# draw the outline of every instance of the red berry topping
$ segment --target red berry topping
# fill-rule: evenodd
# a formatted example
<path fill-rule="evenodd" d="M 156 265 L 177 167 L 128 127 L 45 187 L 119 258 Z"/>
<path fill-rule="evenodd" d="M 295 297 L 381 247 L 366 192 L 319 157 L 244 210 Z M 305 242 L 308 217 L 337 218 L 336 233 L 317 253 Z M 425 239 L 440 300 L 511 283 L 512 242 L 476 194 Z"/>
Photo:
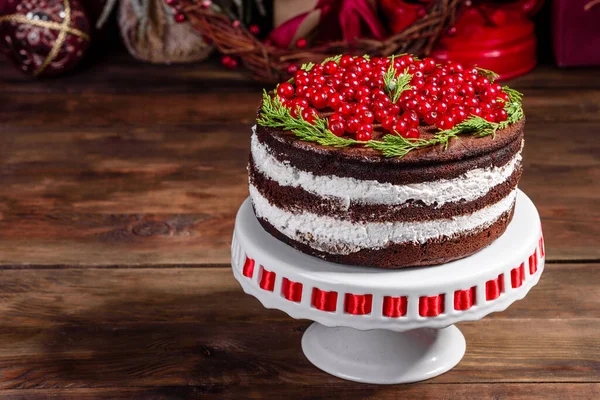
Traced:
<path fill-rule="evenodd" d="M 320 89 L 310 96 L 310 103 L 315 107 L 318 109 L 322 109 L 326 107 L 328 103 L 328 95 L 324 90 Z"/>
<path fill-rule="evenodd" d="M 396 122 L 396 118 L 393 116 L 388 116 L 382 120 L 382 127 L 386 130 L 391 131 L 394 129 L 394 125 Z"/>
<path fill-rule="evenodd" d="M 345 126 L 343 120 L 331 120 L 330 118 L 329 124 L 329 128 L 332 133 L 337 136 L 341 136 L 344 134 L 345 130 Z"/>
<path fill-rule="evenodd" d="M 317 111 L 312 108 L 308 107 L 303 110 L 302 111 L 302 118 L 306 121 L 312 124 L 317 116 Z"/>
<path fill-rule="evenodd" d="M 289 99 L 293 97 L 294 95 L 294 87 L 289 83 L 285 82 L 278 85 L 277 92 L 280 97 L 284 99 Z"/>
<path fill-rule="evenodd" d="M 351 104 L 347 103 L 342 103 L 338 109 L 338 111 L 341 115 L 346 116 L 348 116 L 352 114 L 354 110 L 354 108 Z"/>
<path fill-rule="evenodd" d="M 347 124 L 346 128 L 348 132 L 352 133 L 356 133 L 358 130 L 360 125 L 360 121 L 358 117 L 352 117 L 347 120 Z"/>
<path fill-rule="evenodd" d="M 507 121 L 508 116 L 504 107 L 510 98 L 500 85 L 494 83 L 476 68 L 464 69 L 459 63 L 447 62 L 438 66 L 433 58 L 418 60 L 411 56 L 405 55 L 395 58 L 393 62 L 398 78 L 407 70 L 412 76 L 410 82 L 411 88 L 402 92 L 396 102 L 392 104 L 391 93 L 394 89 L 384 86 L 384 77 L 392 61 L 388 58 L 377 58 L 353 57 L 345 54 L 338 61 L 332 60 L 312 66 L 309 71 L 299 70 L 295 64 L 289 64 L 287 71 L 294 78 L 277 86 L 276 92 L 284 106 L 289 108 L 292 117 L 302 117 L 312 124 L 319 113 L 328 119 L 329 130 L 337 136 L 354 137 L 360 140 L 370 140 L 373 136 L 379 140 L 381 136 L 389 133 L 402 135 L 407 138 L 420 138 L 421 126 L 434 126 L 441 130 L 450 129 L 473 116 L 480 116 L 491 122 Z M 226 66 L 237 65 L 237 59 L 227 56 L 222 61 Z M 299 39 L 295 45 L 300 48 L 307 45 L 306 39 Z M 374 132 L 373 123 L 378 123 Z"/>
<path fill-rule="evenodd" d="M 404 136 L 404 137 L 409 138 L 419 138 L 420 136 L 419 130 L 416 128 L 410 128 L 406 133 Z"/>
<path fill-rule="evenodd" d="M 358 116 L 362 124 L 370 124 L 374 122 L 374 115 L 371 111 L 367 110 L 363 111 L 358 115 Z"/>
<path fill-rule="evenodd" d="M 367 141 L 371 140 L 372 134 L 372 133 L 366 130 L 362 129 L 361 129 L 357 132 L 356 136 L 356 140 L 361 141 Z"/>
<path fill-rule="evenodd" d="M 346 68 L 354 64 L 354 59 L 353 57 L 348 55 L 345 55 L 341 57 L 340 62 L 340 66 Z"/>
<path fill-rule="evenodd" d="M 454 120 L 451 115 L 446 114 L 439 119 L 437 123 L 438 128 L 443 129 L 441 130 L 451 129 L 454 125 Z"/>

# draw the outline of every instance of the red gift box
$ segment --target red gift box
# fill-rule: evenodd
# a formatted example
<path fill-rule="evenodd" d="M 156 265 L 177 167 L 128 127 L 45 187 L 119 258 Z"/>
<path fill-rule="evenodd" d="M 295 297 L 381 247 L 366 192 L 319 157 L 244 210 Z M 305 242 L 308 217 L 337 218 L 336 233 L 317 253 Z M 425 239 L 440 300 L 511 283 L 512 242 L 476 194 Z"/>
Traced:
<path fill-rule="evenodd" d="M 600 0 L 554 0 L 552 6 L 553 38 L 553 44 L 556 61 L 559 66 L 581 66 L 600 65 Z"/>

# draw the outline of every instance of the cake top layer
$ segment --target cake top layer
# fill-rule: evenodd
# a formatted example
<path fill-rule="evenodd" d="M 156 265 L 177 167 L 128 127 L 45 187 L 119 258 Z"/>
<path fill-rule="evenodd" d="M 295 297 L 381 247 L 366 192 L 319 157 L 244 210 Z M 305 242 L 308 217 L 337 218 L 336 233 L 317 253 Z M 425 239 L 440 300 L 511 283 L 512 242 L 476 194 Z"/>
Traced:
<path fill-rule="evenodd" d="M 453 62 L 438 64 L 431 58 L 419 59 L 409 55 L 394 56 L 387 58 L 354 57 L 346 55 L 326 59 L 320 64 L 306 64 L 288 81 L 279 84 L 273 92 L 264 92 L 261 106 L 258 113 L 257 123 L 277 135 L 306 143 L 301 146 L 326 151 L 338 151 L 349 156 L 374 159 L 391 158 L 417 161 L 461 157 L 456 150 L 455 138 L 460 137 L 471 149 L 497 147 L 500 143 L 491 143 L 497 136 L 507 139 L 522 131 L 523 112 L 520 93 L 506 86 L 501 86 L 494 82 L 496 75 L 492 72 L 478 68 L 466 69 L 461 65 Z"/>

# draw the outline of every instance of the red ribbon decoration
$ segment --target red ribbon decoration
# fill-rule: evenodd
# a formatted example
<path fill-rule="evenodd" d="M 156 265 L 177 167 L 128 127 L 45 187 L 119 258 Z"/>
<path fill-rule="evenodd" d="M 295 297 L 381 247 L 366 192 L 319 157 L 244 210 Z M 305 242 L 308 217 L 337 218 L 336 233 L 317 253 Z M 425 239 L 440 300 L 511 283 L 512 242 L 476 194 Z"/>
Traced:
<path fill-rule="evenodd" d="M 468 289 L 455 291 L 454 296 L 454 309 L 463 311 L 471 308 L 476 301 L 476 288 L 475 286 Z"/>
<path fill-rule="evenodd" d="M 536 273 L 538 265 L 537 258 L 537 250 L 538 249 L 534 250 L 533 254 L 529 256 L 529 266 L 530 274 L 532 275 Z"/>
<path fill-rule="evenodd" d="M 255 263 L 253 259 L 246 257 L 242 272 L 245 277 L 251 278 L 253 275 L 254 267 Z"/>
<path fill-rule="evenodd" d="M 524 264 L 523 262 L 520 266 L 511 270 L 511 284 L 512 288 L 518 288 L 522 286 L 524 280 L 525 274 L 524 268 Z"/>
<path fill-rule="evenodd" d="M 407 309 L 407 297 L 405 296 L 397 297 L 385 296 L 383 302 L 383 315 L 388 317 L 397 318 L 406 315 Z"/>
<path fill-rule="evenodd" d="M 372 294 L 360 295 L 356 295 L 347 293 L 345 296 L 345 312 L 356 315 L 361 315 L 370 314 L 372 309 Z"/>
<path fill-rule="evenodd" d="M 316 308 L 320 310 L 325 311 L 332 312 L 336 310 L 336 306 L 338 293 L 334 291 L 332 292 L 323 291 L 314 287 L 312 295 L 312 305 Z"/>
<path fill-rule="evenodd" d="M 486 282 L 486 300 L 490 301 L 496 299 L 501 295 L 504 290 L 504 277 L 501 273 L 496 279 L 492 280 Z"/>
<path fill-rule="evenodd" d="M 344 307 L 345 312 L 354 315 L 363 315 L 372 313 L 372 294 L 365 294 L 359 295 L 346 293 L 344 298 L 345 302 Z M 419 301 L 419 315 L 423 317 L 434 317 L 444 313 L 445 294 L 434 296 L 420 296 Z M 311 303 L 313 307 L 323 311 L 332 312 L 336 311 L 337 305 L 338 292 L 333 291 L 329 292 L 313 288 Z M 407 296 L 394 297 L 390 296 L 384 296 L 382 314 L 387 317 L 397 318 L 406 315 L 408 300 Z M 469 310 L 476 302 L 476 286 L 468 289 L 455 291 L 454 296 L 454 309 L 460 311 Z M 284 277 L 282 281 L 282 294 L 288 301 L 300 302 L 302 298 L 303 284 L 299 282 L 294 282 Z M 486 301 L 496 300 L 504 291 L 504 274 L 501 274 L 496 278 L 485 283 Z M 276 273 L 262 268 L 259 285 L 263 290 L 274 291 Z M 511 288 L 520 288 L 525 280 L 525 262 L 511 270 Z M 538 270 L 538 248 L 528 258 L 529 271 L 532 276 Z M 252 278 L 255 264 L 253 259 L 246 257 L 242 272 L 245 277 Z M 544 242 L 542 236 L 539 240 L 539 254 L 544 257 Z"/>
<path fill-rule="evenodd" d="M 274 286 L 276 277 L 276 273 L 275 272 L 271 272 L 264 269 L 263 268 L 261 279 L 259 285 L 263 290 L 272 291 L 274 290 Z"/>
<path fill-rule="evenodd" d="M 295 302 L 300 302 L 302 297 L 303 284 L 299 282 L 295 282 L 291 281 L 286 278 L 283 278 L 282 285 L 282 293 L 284 297 L 288 300 Z"/>
<path fill-rule="evenodd" d="M 432 317 L 440 315 L 444 312 L 444 304 L 445 294 L 439 294 L 441 295 L 425 297 L 427 296 L 421 296 L 419 299 L 419 315 L 425 317 Z"/>
<path fill-rule="evenodd" d="M 377 15 L 367 0 L 319 0 L 313 9 L 287 20 L 277 27 L 270 33 L 269 38 L 278 47 L 286 48 L 290 46 L 300 26 L 309 14 L 317 10 L 321 12 L 319 24 L 319 40 L 332 41 L 342 39 L 347 42 L 351 42 L 358 38 L 366 36 L 381 40 L 385 35 L 385 31 L 379 20 Z"/>

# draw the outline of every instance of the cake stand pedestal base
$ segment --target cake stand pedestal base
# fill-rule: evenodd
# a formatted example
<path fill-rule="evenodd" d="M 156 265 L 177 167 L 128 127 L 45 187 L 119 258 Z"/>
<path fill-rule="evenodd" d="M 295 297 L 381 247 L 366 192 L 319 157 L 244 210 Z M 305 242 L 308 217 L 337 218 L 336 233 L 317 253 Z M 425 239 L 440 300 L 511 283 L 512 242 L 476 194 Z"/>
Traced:
<path fill-rule="evenodd" d="M 465 339 L 460 330 L 453 325 L 441 329 L 423 328 L 402 332 L 379 329 L 363 331 L 347 327 L 327 327 L 318 323 L 313 323 L 302 336 L 302 349 L 308 360 L 321 370 L 340 378 L 363 383 L 386 384 L 407 383 L 421 381 L 440 375 L 454 367 L 463 357 L 466 347 Z"/>

